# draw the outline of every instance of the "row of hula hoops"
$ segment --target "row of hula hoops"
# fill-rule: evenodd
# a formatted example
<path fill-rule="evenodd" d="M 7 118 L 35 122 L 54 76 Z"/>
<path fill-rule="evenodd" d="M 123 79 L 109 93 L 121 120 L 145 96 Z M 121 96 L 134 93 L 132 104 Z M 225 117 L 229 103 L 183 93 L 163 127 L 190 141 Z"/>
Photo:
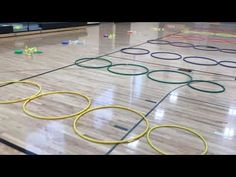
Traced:
<path fill-rule="evenodd" d="M 175 47 L 192 48 L 197 49 L 195 50 L 210 51 L 217 51 L 225 53 L 236 54 L 236 49 L 224 49 L 224 48 L 222 49 L 214 46 L 206 45 L 196 45 L 191 43 L 183 42 L 172 41 L 172 42 L 170 41 L 158 39 L 154 39 L 152 40 L 148 40 L 147 43 L 161 45 L 170 45 Z"/>
<path fill-rule="evenodd" d="M 94 143 L 103 144 L 121 144 L 134 142 L 144 136 L 146 136 L 147 141 L 151 148 L 157 152 L 164 155 L 168 155 L 168 153 L 164 151 L 155 145 L 154 146 L 153 142 L 151 138 L 151 134 L 155 129 L 166 128 L 172 128 L 184 130 L 192 134 L 198 138 L 202 141 L 204 145 L 204 149 L 201 153 L 201 155 L 205 155 L 208 150 L 208 145 L 206 140 L 201 134 L 190 128 L 178 125 L 156 125 L 151 128 L 148 120 L 143 113 L 133 109 L 126 107 L 118 105 L 112 105 L 102 106 L 91 108 L 91 103 L 92 103 L 91 99 L 87 96 L 77 91 L 60 91 L 48 92 L 42 93 L 42 86 L 37 83 L 30 81 L 7 81 L 3 82 L 0 82 L 1 86 L 18 83 L 22 84 L 26 84 L 38 88 L 38 91 L 34 94 L 28 97 L 16 99 L 17 100 L 7 100 L 1 101 L 0 99 L 0 104 L 10 104 L 14 103 L 23 102 L 23 109 L 24 113 L 33 118 L 44 120 L 58 120 L 75 117 L 72 127 L 76 135 L 83 139 Z M 101 109 L 106 109 L 111 108 L 120 109 L 132 112 L 140 116 L 145 123 L 146 127 L 144 131 L 137 135 L 126 139 L 120 140 L 104 140 L 93 138 L 84 134 L 78 127 L 78 123 L 81 117 L 90 112 Z M 28 104 L 34 100 L 38 99 L 38 98 L 53 94 L 70 94 L 80 96 L 87 100 L 88 103 L 87 106 L 78 112 L 66 115 L 58 116 L 44 116 L 38 115 L 32 112 L 28 108 Z"/>
<path fill-rule="evenodd" d="M 186 84 L 191 88 L 198 91 L 209 93 L 221 93 L 225 91 L 225 87 L 222 85 L 215 82 L 210 81 L 206 80 L 193 80 L 192 76 L 186 73 L 178 71 L 172 70 L 154 70 L 150 71 L 148 70 L 150 69 L 145 66 L 136 64 L 129 64 L 125 63 L 113 64 L 110 60 L 103 58 L 83 58 L 75 61 L 75 64 L 80 67 L 92 69 L 100 69 L 104 68 L 111 73 L 124 76 L 132 76 L 145 75 L 150 79 L 157 82 L 169 84 Z M 186 80 L 182 81 L 168 81 L 162 80 L 155 78 L 152 75 L 155 73 L 163 73 L 176 74 L 180 74 L 187 78 Z M 121 66 L 128 67 L 126 66 L 137 67 L 135 68 L 140 69 L 143 70 L 137 73 L 128 73 L 116 71 L 114 69 L 115 67 L 119 67 Z M 194 83 L 206 83 L 214 85 L 220 87 L 220 89 L 218 90 L 206 90 L 198 88 L 194 86 Z M 84 64 L 85 62 L 90 61 L 97 61 L 95 60 L 104 62 L 105 64 L 98 66 L 94 66 Z"/>
<path fill-rule="evenodd" d="M 213 66 L 220 65 L 224 67 L 232 68 L 236 68 L 236 62 L 234 61 L 219 61 L 219 62 L 214 59 L 206 57 L 196 56 L 191 56 L 183 57 L 180 54 L 171 52 L 154 52 L 150 55 L 154 58 L 164 60 L 179 60 L 183 58 L 183 62 L 184 61 L 188 63 L 196 65 L 209 66 Z M 135 48 L 131 47 L 133 48 L 125 48 L 121 49 L 121 52 L 126 54 L 137 55 L 145 55 L 150 53 L 150 51 L 146 49 L 142 48 Z M 210 60 L 210 63 L 202 63 L 196 62 L 196 58 L 198 60 L 208 61 L 209 62 Z M 173 57 L 161 57 L 163 54 L 170 55 Z"/>

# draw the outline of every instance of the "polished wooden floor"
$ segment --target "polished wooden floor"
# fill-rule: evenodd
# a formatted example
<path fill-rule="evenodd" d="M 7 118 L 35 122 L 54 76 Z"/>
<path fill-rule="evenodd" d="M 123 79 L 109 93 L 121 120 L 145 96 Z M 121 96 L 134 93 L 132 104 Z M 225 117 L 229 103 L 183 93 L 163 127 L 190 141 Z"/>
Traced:
<path fill-rule="evenodd" d="M 65 90 L 82 92 L 92 99 L 92 107 L 107 105 L 119 105 L 135 109 L 145 114 L 151 126 L 169 124 L 185 126 L 193 129 L 204 136 L 209 146 L 208 155 L 215 154 L 236 154 L 236 139 L 235 135 L 236 121 L 236 68 L 227 68 L 219 65 L 215 66 L 205 66 L 189 64 L 182 60 L 162 60 L 151 57 L 150 54 L 144 55 L 136 55 L 124 54 L 118 50 L 127 47 L 137 47 L 147 49 L 151 52 L 173 52 L 184 56 L 195 56 L 208 57 L 218 61 L 224 60 L 235 61 L 235 54 L 224 53 L 217 51 L 205 51 L 168 45 L 159 45 L 147 43 L 147 40 L 159 38 L 170 41 L 186 42 L 198 45 L 209 45 L 221 48 L 236 49 L 236 44 L 221 42 L 225 40 L 236 41 L 233 37 L 236 33 L 232 24 L 208 23 L 102 23 L 97 26 L 88 26 L 72 31 L 35 35 L 4 38 L 0 38 L 0 81 L 17 80 L 30 80 L 38 83 L 43 87 L 43 92 L 52 91 L 61 91 Z M 116 145 L 103 145 L 86 141 L 75 134 L 72 128 L 74 117 L 62 120 L 40 120 L 29 117 L 22 110 L 22 102 L 13 104 L 0 104 L 0 154 L 126 154 L 159 154 L 148 145 L 145 136 L 131 143 Z M 151 70 L 171 70 L 178 71 L 179 67 L 193 71 L 184 73 L 191 75 L 194 80 L 207 80 L 214 81 L 224 86 L 226 90 L 222 93 L 207 93 L 196 91 L 183 84 L 168 84 L 152 81 L 146 75 L 136 76 L 124 76 L 113 74 L 104 69 L 89 69 L 79 67 L 73 64 L 76 59 L 99 56 L 108 59 L 114 64 L 136 64 L 145 66 Z M 145 128 L 145 122 L 135 114 L 123 110 L 113 109 L 105 109 L 91 112 L 82 117 L 77 127 L 88 136 L 103 140 L 118 140 L 134 136 L 142 132 Z M 203 143 L 193 135 L 181 130 L 164 128 L 155 130 L 151 135 L 154 144 L 170 154 L 200 154 L 203 149 Z M 58 116 L 75 112 L 81 110 L 87 104 L 81 97 L 66 95 L 52 95 L 35 100 L 30 103 L 29 108 L 32 112 L 45 116 Z M 12 99 L 28 96 L 35 92 L 35 89 L 25 85 L 13 84 L 0 87 L 1 100 Z M 13 54 L 15 49 L 24 48 L 25 45 L 36 47 L 45 53 L 31 57 Z M 153 77 L 163 80 L 173 81 L 185 80 L 186 76 L 170 73 L 153 73 Z M 143 69 L 125 66 L 114 68 L 114 71 L 132 73 L 142 72 Z M 218 86 L 208 84 L 198 83 L 194 85 L 201 89 L 218 90 Z M 78 40 L 85 41 L 80 45 L 61 45 L 62 40 Z M 110 32 L 117 34 L 114 39 L 106 39 L 103 35 Z M 83 63 L 90 65 L 105 64 L 93 60 Z M 137 32 L 130 35 L 126 32 L 131 30 Z M 197 41 L 196 32 L 199 38 L 205 38 Z M 189 37 L 190 40 L 178 36 Z M 165 29 L 159 31 L 155 28 Z"/>

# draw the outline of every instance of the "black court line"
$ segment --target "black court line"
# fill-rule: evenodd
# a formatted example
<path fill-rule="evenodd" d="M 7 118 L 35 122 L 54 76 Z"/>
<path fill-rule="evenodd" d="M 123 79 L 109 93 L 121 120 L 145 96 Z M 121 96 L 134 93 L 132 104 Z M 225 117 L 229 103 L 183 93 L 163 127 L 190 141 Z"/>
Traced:
<path fill-rule="evenodd" d="M 4 71 L 0 71 L 0 73 L 9 73 L 18 72 L 31 71 L 35 71 L 46 70 L 50 70 L 50 68 L 46 68 L 48 69 L 30 69 L 26 70 L 28 69 L 23 70 L 25 69 L 19 70 L 12 70 Z"/>
<path fill-rule="evenodd" d="M 21 81 L 27 80 L 33 78 L 43 75 L 54 72 L 55 71 L 56 71 L 67 68 L 76 64 L 71 64 L 69 65 L 58 68 L 45 72 L 35 75 L 28 77 L 25 78 L 20 80 Z"/>
<path fill-rule="evenodd" d="M 179 71 L 190 72 L 192 72 L 192 69 L 179 68 L 178 69 Z"/>
<path fill-rule="evenodd" d="M 4 144 L 10 147 L 23 153 L 27 155 L 38 155 L 36 153 L 32 152 L 17 145 L 5 140 L 1 138 L 0 139 L 0 143 Z"/>
<path fill-rule="evenodd" d="M 114 127 L 120 129 L 124 131 L 128 131 L 129 129 L 126 128 L 118 125 L 114 125 Z"/>
<path fill-rule="evenodd" d="M 156 104 L 158 102 L 150 100 L 144 100 L 151 103 L 155 103 Z"/>
<path fill-rule="evenodd" d="M 158 103 L 157 101 L 157 104 L 152 108 L 151 109 L 145 116 L 146 117 L 161 104 L 170 94 L 178 89 L 183 87 L 188 85 L 186 84 L 179 86 L 174 89 L 166 94 Z M 125 139 L 137 126 L 145 119 L 142 119 L 136 123 L 121 139 L 121 140 Z M 115 144 L 105 155 L 109 155 L 119 144 Z M 236 82 L 233 80 L 210 80 L 213 81 L 232 81 Z"/>
<path fill-rule="evenodd" d="M 145 117 L 146 117 L 155 109 L 166 99 L 167 96 L 168 98 L 169 94 L 170 94 L 179 88 L 180 88 L 187 85 L 188 84 L 184 84 L 184 85 L 179 86 L 174 89 L 168 93 L 158 102 L 157 103 L 154 107 L 152 107 L 150 111 L 147 113 L 146 113 Z M 141 119 L 127 132 L 121 139 L 122 140 L 124 140 L 137 126 L 144 120 L 143 118 Z M 107 155 L 109 155 L 118 145 L 119 144 L 115 144 L 106 154 Z"/>
<path fill-rule="evenodd" d="M 168 67 L 175 68 L 179 69 L 181 67 L 172 66 L 163 64 L 159 64 L 150 62 L 135 60 L 128 58 L 124 57 L 112 56 L 108 56 L 110 57 L 117 58 L 125 60 L 133 61 L 143 63 L 156 65 Z M 234 76 L 223 74 L 216 73 L 204 71 L 201 70 L 191 69 L 192 71 L 204 73 L 209 74 L 222 76 L 226 77 L 235 78 L 235 80 L 236 80 L 235 76 Z"/>

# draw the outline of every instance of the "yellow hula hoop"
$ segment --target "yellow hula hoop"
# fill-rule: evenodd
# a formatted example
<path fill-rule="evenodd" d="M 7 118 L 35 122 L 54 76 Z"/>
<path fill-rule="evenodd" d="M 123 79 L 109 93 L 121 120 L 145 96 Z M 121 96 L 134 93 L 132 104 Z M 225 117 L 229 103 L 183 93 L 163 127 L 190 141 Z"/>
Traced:
<path fill-rule="evenodd" d="M 75 119 L 73 124 L 73 128 L 76 134 L 80 136 L 82 138 L 91 142 L 99 144 L 119 144 L 132 142 L 140 138 L 146 134 L 149 129 L 149 122 L 141 112 L 136 111 L 136 110 L 121 106 L 115 105 L 110 105 L 108 106 L 101 106 L 89 109 L 81 114 Z M 84 115 L 92 111 L 94 111 L 100 109 L 105 109 L 107 108 L 116 108 L 126 110 L 135 113 L 140 116 L 145 120 L 146 125 L 146 129 L 141 133 L 140 134 L 125 140 L 126 139 L 122 140 L 115 141 L 109 140 L 100 140 L 89 137 L 80 132 L 77 128 L 77 123 L 80 118 Z"/>
<path fill-rule="evenodd" d="M 91 105 L 91 101 L 89 97 L 81 93 L 72 91 L 56 91 L 52 92 L 49 92 L 43 93 L 27 100 L 25 101 L 23 105 L 23 109 L 24 113 L 25 113 L 30 116 L 34 118 L 46 120 L 55 120 L 64 119 L 68 118 L 73 117 L 82 113 L 88 109 L 89 109 Z M 34 114 L 27 110 L 27 106 L 31 101 L 36 99 L 47 95 L 51 95 L 52 94 L 71 94 L 78 95 L 86 99 L 88 102 L 87 106 L 81 111 L 71 114 L 60 116 L 42 116 Z"/>
<path fill-rule="evenodd" d="M 40 94 L 42 90 L 42 87 L 38 84 L 34 82 L 30 81 L 3 81 L 5 82 L 0 82 L 0 85 L 4 84 L 8 85 L 6 84 L 17 83 L 21 83 L 30 85 L 34 86 L 38 88 L 38 91 L 34 94 L 28 97 L 18 99 L 14 100 L 8 100 L 0 101 L 0 104 L 7 104 L 16 103 L 20 102 L 25 101 Z"/>
<path fill-rule="evenodd" d="M 208 149 L 208 145 L 206 141 L 202 135 L 195 131 L 189 128 L 177 125 L 158 125 L 160 126 L 155 126 L 150 129 L 147 134 L 147 140 L 149 145 L 156 151 L 164 155 L 168 155 L 169 154 L 165 152 L 160 149 L 153 144 L 150 138 L 150 135 L 153 130 L 160 128 L 165 128 L 163 127 L 170 128 L 175 128 L 185 130 L 195 135 L 201 139 L 204 144 L 204 150 L 201 154 L 201 155 L 205 155 L 207 153 Z"/>

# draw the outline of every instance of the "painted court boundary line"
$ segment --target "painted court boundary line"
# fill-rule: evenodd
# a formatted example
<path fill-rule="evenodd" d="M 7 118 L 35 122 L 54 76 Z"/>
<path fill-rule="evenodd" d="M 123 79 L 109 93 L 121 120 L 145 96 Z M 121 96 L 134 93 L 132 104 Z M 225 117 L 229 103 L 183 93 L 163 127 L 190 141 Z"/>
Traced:
<path fill-rule="evenodd" d="M 1 143 L 10 147 L 23 153 L 27 155 L 37 155 L 37 154 L 33 152 L 19 146 L 15 144 L 5 140 L 1 138 L 0 139 L 0 143 Z"/>

